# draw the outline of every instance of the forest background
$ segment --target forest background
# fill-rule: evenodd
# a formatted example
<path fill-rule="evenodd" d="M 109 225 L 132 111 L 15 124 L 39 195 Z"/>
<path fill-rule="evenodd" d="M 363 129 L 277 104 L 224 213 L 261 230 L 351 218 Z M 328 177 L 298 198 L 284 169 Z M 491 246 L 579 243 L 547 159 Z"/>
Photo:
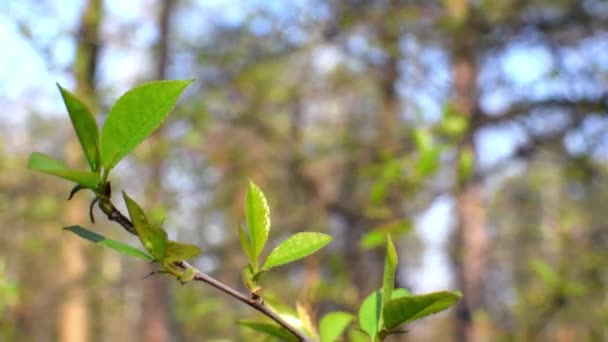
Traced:
<path fill-rule="evenodd" d="M 250 178 L 268 195 L 276 237 L 303 230 L 327 232 L 336 239 L 319 254 L 274 273 L 266 280 L 268 293 L 293 305 L 296 299 L 309 304 L 317 317 L 330 310 L 356 311 L 359 301 L 381 284 L 384 235 L 390 233 L 397 245 L 400 262 L 397 283 L 418 293 L 444 289 L 462 290 L 464 296 L 457 307 L 409 326 L 409 333 L 393 339 L 407 341 L 605 341 L 608 337 L 608 232 L 603 213 L 608 194 L 606 159 L 608 155 L 608 2 L 598 0 L 356 1 L 105 0 L 35 1 L 0 1 L 0 121 L 0 339 L 10 341 L 149 341 L 248 340 L 258 335 L 234 325 L 239 318 L 256 317 L 256 313 L 200 284 L 181 285 L 169 277 L 144 278 L 151 266 L 96 247 L 61 231 L 62 225 L 88 224 L 86 194 L 66 203 L 70 184 L 24 169 L 29 152 L 40 150 L 77 165 L 84 165 L 55 81 L 87 100 L 101 123 L 111 103 L 135 84 L 158 79 L 195 78 L 166 124 L 115 171 L 114 189 L 129 187 L 178 240 L 195 242 L 204 252 L 193 264 L 236 288 L 245 256 L 238 251 L 237 226 L 244 220 L 243 199 Z M 137 242 L 102 218 L 94 226 L 116 240 Z"/>

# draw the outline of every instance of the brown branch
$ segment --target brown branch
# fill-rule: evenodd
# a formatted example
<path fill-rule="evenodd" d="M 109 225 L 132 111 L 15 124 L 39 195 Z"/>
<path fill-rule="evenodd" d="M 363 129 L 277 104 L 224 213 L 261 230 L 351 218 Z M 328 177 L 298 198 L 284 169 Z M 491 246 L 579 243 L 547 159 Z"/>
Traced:
<path fill-rule="evenodd" d="M 608 111 L 608 93 L 595 98 L 574 99 L 552 98 L 538 101 L 520 102 L 513 105 L 509 108 L 499 113 L 493 114 L 489 114 L 485 112 L 479 107 L 475 109 L 476 112 L 475 119 L 472 124 L 475 130 L 485 126 L 502 124 L 524 116 L 534 110 L 539 109 L 551 109 L 549 108 L 574 110 L 577 112 L 582 112 L 583 115 L 590 112 L 604 112 Z"/>
<path fill-rule="evenodd" d="M 175 265 L 185 270 L 189 269 L 193 270 L 195 274 L 193 280 L 206 283 L 232 297 L 244 303 L 265 315 L 290 332 L 302 342 L 311 342 L 312 340 L 294 327 L 288 323 L 275 312 L 265 305 L 262 299 L 258 296 L 254 294 L 250 297 L 243 294 L 214 278 L 202 272 L 191 265 L 186 260 L 182 260 L 175 263 Z M 132 234 L 138 235 L 131 221 L 125 216 L 112 204 L 108 198 L 100 198 L 99 203 L 99 208 L 107 215 L 108 219 L 117 223 L 123 227 L 127 231 Z"/>

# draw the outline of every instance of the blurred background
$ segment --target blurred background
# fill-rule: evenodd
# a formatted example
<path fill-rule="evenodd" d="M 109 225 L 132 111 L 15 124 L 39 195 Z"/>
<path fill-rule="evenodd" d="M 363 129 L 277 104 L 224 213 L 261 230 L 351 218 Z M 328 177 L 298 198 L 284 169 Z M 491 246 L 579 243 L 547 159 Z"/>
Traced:
<path fill-rule="evenodd" d="M 82 224 L 110 237 L 136 244 L 136 240 L 96 210 L 97 222 L 93 226 L 86 217 L 90 194 L 81 193 L 67 203 L 71 183 L 24 169 L 29 153 L 41 150 L 82 168 L 86 167 L 55 82 L 85 98 L 101 124 L 111 104 L 131 86 L 155 79 L 196 78 L 162 128 L 116 168 L 112 182 L 114 193 L 127 189 L 178 240 L 198 243 L 204 252 L 193 264 L 230 285 L 242 289 L 240 273 L 246 259 L 238 246 L 237 225 L 244 221 L 243 201 L 248 179 L 252 179 L 266 192 L 272 213 L 271 247 L 295 231 L 321 231 L 335 236 L 333 243 L 316 255 L 267 275 L 263 282 L 267 299 L 294 307 L 296 300 L 309 307 L 316 320 L 331 309 L 355 312 L 361 299 L 381 285 L 384 235 L 391 233 L 399 251 L 398 285 L 419 293 L 443 289 L 462 290 L 465 296 L 456 308 L 408 326 L 409 332 L 392 340 L 407 341 L 608 341 L 608 229 L 604 210 L 608 199 L 608 2 L 599 0 L 477 0 L 411 1 L 304 0 L 286 1 L 182 0 L 1 0 L 0 5 L 0 325 L 1 341 L 257 341 L 261 336 L 236 326 L 236 319 L 261 317 L 249 308 L 200 283 L 181 286 L 170 277 L 156 276 L 143 280 L 151 266 L 93 245 L 60 230 L 64 225 Z M 125 210 L 117 195 L 114 202 Z"/>

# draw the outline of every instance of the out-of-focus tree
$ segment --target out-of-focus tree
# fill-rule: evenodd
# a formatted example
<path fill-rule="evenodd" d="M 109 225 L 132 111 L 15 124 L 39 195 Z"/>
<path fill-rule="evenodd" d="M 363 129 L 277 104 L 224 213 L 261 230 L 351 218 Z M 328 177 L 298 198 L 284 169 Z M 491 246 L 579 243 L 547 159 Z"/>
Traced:
<path fill-rule="evenodd" d="M 513 296 L 497 295 L 489 309 L 506 318 L 499 327 L 509 331 L 510 335 L 517 339 L 566 341 L 579 340 L 604 340 L 608 333 L 601 322 L 605 321 L 608 313 L 605 303 L 606 274 L 605 269 L 607 240 L 604 226 L 602 205 L 605 195 L 605 166 L 586 158 L 568 156 L 563 149 L 547 150 L 535 160 L 524 175 L 512 177 L 501 188 L 491 206 L 492 235 L 501 241 L 493 256 L 493 264 L 501 266 L 491 273 L 491 287 L 504 289 Z"/>
<path fill-rule="evenodd" d="M 595 294 L 604 292 L 601 214 L 601 161 L 606 109 L 605 85 L 606 63 L 597 53 L 605 46 L 606 8 L 602 1 L 445 1 L 337 1 L 245 3 L 238 9 L 244 18 L 225 22 L 205 14 L 205 5 L 195 1 L 177 1 L 172 16 L 171 36 L 158 26 L 158 64 L 137 78 L 196 78 L 196 94 L 190 93 L 153 143 L 136 152 L 138 158 L 155 160 L 155 175 L 133 180 L 147 185 L 153 206 L 164 205 L 168 222 L 189 238 L 202 241 L 204 255 L 197 263 L 230 285 L 238 286 L 244 257 L 238 253 L 237 225 L 242 222 L 242 199 L 249 177 L 267 189 L 275 231 L 329 230 L 338 242 L 319 256 L 266 278 L 269 284 L 289 275 L 276 297 L 318 300 L 318 311 L 334 308 L 349 309 L 379 284 L 382 257 L 372 248 L 388 233 L 409 232 L 413 220 L 440 193 L 454 199 L 455 234 L 451 253 L 457 289 L 465 291 L 454 332 L 441 329 L 438 340 L 454 334 L 456 340 L 494 339 L 503 334 L 522 339 L 606 338 L 600 327 L 606 308 Z M 21 296 L 11 314 L 17 320 L 16 339 L 44 340 L 57 333 L 49 318 L 61 301 L 61 279 L 50 280 L 47 290 L 34 282 L 32 271 L 49 280 L 50 271 L 42 271 L 41 251 L 56 248 L 59 240 L 49 222 L 56 222 L 57 200 L 38 195 L 54 185 L 19 173 L 11 157 L 1 169 L 4 227 L 21 226 L 29 228 L 14 234 L 3 234 L 2 251 L 8 255 L 7 274 L 17 276 Z M 179 334 L 185 340 L 196 340 L 204 324 L 206 337 L 252 338 L 247 332 L 235 331 L 232 322 L 241 307 L 209 292 L 177 285 L 172 295 L 144 295 L 144 300 L 159 299 L 164 305 L 152 305 L 169 316 L 175 312 Z M 129 298 L 99 324 L 125 327 L 105 331 L 106 337 L 138 338 L 140 332 L 119 333 L 141 319 L 152 321 L 154 315 L 143 316 L 138 307 L 141 286 L 152 288 L 158 279 L 142 280 L 145 271 L 123 274 L 124 284 L 113 284 L 113 298 Z M 528 170 L 526 162 L 545 146 L 575 157 L 567 162 L 568 176 L 558 175 L 552 166 L 567 164 L 562 160 L 533 159 Z M 52 135 L 57 123 L 34 117 L 32 141 Z M 399 253 L 407 265 L 414 264 L 419 254 L 416 247 Z M 404 268 L 398 281 L 415 285 L 417 276 Z M 570 175 L 587 172 L 586 165 L 593 165 L 593 176 L 583 183 Z M 152 324 L 169 334 L 171 316 Z M 494 198 L 486 221 L 486 197 Z M 137 49 L 137 44 L 126 39 L 122 47 Z M 129 37 L 134 27 L 115 29 Z M 505 180 L 503 171 L 515 172 L 514 180 Z M 576 309 L 577 300 L 592 310 Z M 542 62 L 530 63 L 529 55 L 537 56 Z M 63 262 L 49 258 L 58 268 Z"/>
<path fill-rule="evenodd" d="M 90 339 L 91 327 L 91 308 L 86 286 L 84 286 L 87 274 L 86 253 L 84 244 L 76 239 L 70 237 L 62 240 L 61 250 L 63 275 L 66 282 L 63 291 L 64 299 L 60 305 L 58 320 L 58 340 L 64 342 L 78 342 Z M 102 0 L 92 0 L 87 2 L 82 13 L 78 29 L 77 50 L 73 70 L 74 77 L 76 81 L 75 93 L 86 99 L 89 104 L 95 108 L 96 99 L 95 90 L 95 77 L 98 64 L 98 57 L 100 45 L 99 33 L 102 13 Z M 86 212 L 81 209 L 87 202 L 78 196 L 65 212 L 65 222 L 86 222 L 87 218 Z M 76 136 L 72 136 L 66 144 L 65 154 L 68 165 L 76 165 L 84 161 L 80 153 L 80 146 Z"/>

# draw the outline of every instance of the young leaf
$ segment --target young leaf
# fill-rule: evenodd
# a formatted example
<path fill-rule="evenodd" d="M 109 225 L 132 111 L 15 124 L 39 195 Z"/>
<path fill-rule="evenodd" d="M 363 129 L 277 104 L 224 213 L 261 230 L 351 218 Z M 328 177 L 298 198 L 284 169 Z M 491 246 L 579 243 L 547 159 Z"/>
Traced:
<path fill-rule="evenodd" d="M 249 238 L 241 225 L 239 225 L 238 229 L 238 233 L 241 246 L 243 250 L 247 256 L 250 262 L 253 263 L 256 258 L 253 254 L 251 243 Z"/>
<path fill-rule="evenodd" d="M 178 276 L 178 280 L 183 284 L 184 284 L 194 279 L 196 275 L 196 271 L 192 268 L 187 268 L 179 275 Z"/>
<path fill-rule="evenodd" d="M 385 263 L 384 267 L 383 282 L 382 292 L 383 302 L 384 304 L 392 298 L 392 293 L 394 286 L 395 274 L 398 261 L 395 247 L 389 234 L 386 238 L 387 242 L 387 251 Z"/>
<path fill-rule="evenodd" d="M 321 342 L 333 342 L 338 341 L 340 336 L 341 336 L 348 325 L 354 318 L 352 314 L 345 312 L 330 312 L 323 317 L 320 322 L 319 326 L 319 330 L 321 338 Z"/>
<path fill-rule="evenodd" d="M 160 125 L 174 106 L 182 92 L 191 82 L 191 80 L 175 80 L 173 81 L 157 81 L 138 86 L 130 90 L 120 97 L 110 111 L 101 133 L 100 145 L 101 153 L 101 160 L 106 173 L 113 168 L 116 164 L 136 147 Z"/>
<path fill-rule="evenodd" d="M 190 244 L 186 244 L 173 241 L 167 241 L 166 248 L 166 252 L 165 261 L 170 262 L 194 258 L 194 257 L 198 256 L 201 252 L 200 248 L 195 245 Z"/>
<path fill-rule="evenodd" d="M 263 268 L 267 269 L 289 263 L 295 261 L 311 254 L 322 248 L 332 240 L 332 237 L 326 234 L 310 232 L 304 232 L 300 233 L 296 233 L 280 244 L 269 254 Z"/>
<path fill-rule="evenodd" d="M 124 254 L 129 255 L 143 259 L 147 261 L 152 261 L 155 259 L 153 257 L 142 251 L 126 244 L 114 240 L 108 239 L 103 236 L 98 234 L 83 227 L 75 225 L 76 226 L 64 227 L 64 229 L 73 233 L 81 237 L 94 243 L 108 247 L 114 250 Z"/>
<path fill-rule="evenodd" d="M 409 296 L 402 297 L 388 301 L 384 307 L 383 311 L 384 321 L 384 327 L 388 330 L 394 329 L 402 324 L 425 317 L 444 310 L 450 307 L 462 296 L 460 292 L 453 292 L 443 291 L 423 295 Z"/>
<path fill-rule="evenodd" d="M 391 299 L 395 299 L 407 296 L 410 296 L 411 294 L 407 289 L 401 288 L 397 288 L 392 291 Z"/>
<path fill-rule="evenodd" d="M 359 324 L 362 330 L 367 333 L 370 337 L 372 341 L 375 341 L 378 333 L 380 329 L 380 320 L 382 304 L 382 295 L 380 290 L 376 290 L 367 297 L 363 302 L 360 307 L 359 312 Z"/>
<path fill-rule="evenodd" d="M 268 237 L 270 226 L 270 211 L 265 197 L 260 188 L 251 181 L 250 180 L 246 197 L 246 217 L 248 228 L 254 259 L 257 259 L 264 247 Z"/>
<path fill-rule="evenodd" d="M 33 170 L 44 172 L 75 182 L 87 188 L 94 189 L 101 182 L 101 178 L 99 174 L 87 171 L 69 169 L 61 162 L 45 154 L 37 152 L 33 152 L 30 156 L 27 167 Z"/>
<path fill-rule="evenodd" d="M 291 333 L 285 329 L 275 324 L 257 321 L 245 320 L 241 320 L 237 322 L 240 325 L 245 326 L 252 329 L 270 336 L 276 337 L 283 341 L 298 341 L 298 339 Z"/>
<path fill-rule="evenodd" d="M 67 109 L 76 134 L 79 140 L 91 170 L 94 172 L 98 172 L 100 168 L 99 135 L 97 124 L 93 116 L 88 107 L 73 94 L 57 84 Z"/>
<path fill-rule="evenodd" d="M 150 224 L 145 214 L 139 205 L 133 200 L 123 191 L 123 196 L 132 221 L 135 229 L 142 244 L 152 255 L 155 259 L 160 262 L 164 261 L 166 256 L 168 239 L 167 234 L 160 226 Z"/>

